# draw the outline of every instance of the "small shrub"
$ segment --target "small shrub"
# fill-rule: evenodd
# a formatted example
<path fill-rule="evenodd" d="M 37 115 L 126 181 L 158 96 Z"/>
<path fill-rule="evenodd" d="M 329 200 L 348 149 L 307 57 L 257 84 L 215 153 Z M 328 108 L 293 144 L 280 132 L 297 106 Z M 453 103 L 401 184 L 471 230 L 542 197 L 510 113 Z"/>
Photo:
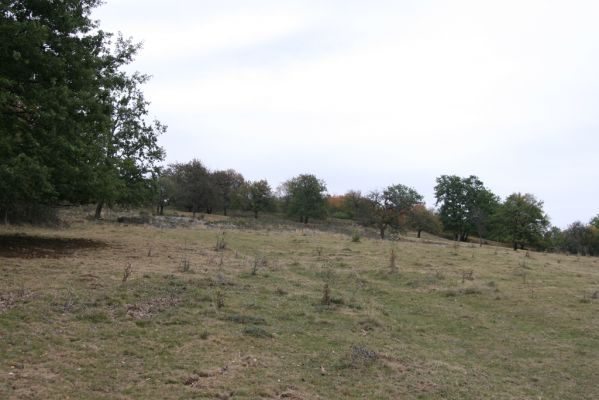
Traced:
<path fill-rule="evenodd" d="M 215 300 L 214 298 L 215 304 L 217 309 L 220 309 L 224 307 L 225 305 L 224 297 L 223 293 L 219 290 L 217 290 L 215 294 Z"/>
<path fill-rule="evenodd" d="M 330 305 L 332 301 L 330 293 L 329 285 L 325 283 L 325 284 L 323 288 L 323 295 L 321 299 L 321 304 L 324 305 Z"/>
<path fill-rule="evenodd" d="M 225 232 L 220 232 L 222 233 L 218 235 L 217 238 L 215 249 L 217 251 L 221 251 L 226 249 L 226 243 L 225 236 Z"/>
<path fill-rule="evenodd" d="M 396 263 L 396 255 L 395 248 L 392 248 L 390 252 L 389 263 L 389 268 L 392 274 L 398 271 L 398 269 Z"/>
<path fill-rule="evenodd" d="M 360 232 L 356 229 L 352 230 L 351 241 L 355 243 L 360 242 L 361 238 L 361 236 Z"/>
<path fill-rule="evenodd" d="M 130 263 L 128 263 L 123 272 L 122 283 L 126 283 L 131 274 L 132 268 Z"/>
<path fill-rule="evenodd" d="M 271 333 L 260 327 L 256 326 L 249 326 L 245 328 L 244 328 L 243 332 L 245 335 L 252 336 L 258 338 L 272 338 L 273 336 Z"/>
<path fill-rule="evenodd" d="M 185 256 L 184 255 L 181 259 L 180 264 L 180 268 L 181 272 L 189 272 L 191 269 L 191 265 L 189 259 Z"/>

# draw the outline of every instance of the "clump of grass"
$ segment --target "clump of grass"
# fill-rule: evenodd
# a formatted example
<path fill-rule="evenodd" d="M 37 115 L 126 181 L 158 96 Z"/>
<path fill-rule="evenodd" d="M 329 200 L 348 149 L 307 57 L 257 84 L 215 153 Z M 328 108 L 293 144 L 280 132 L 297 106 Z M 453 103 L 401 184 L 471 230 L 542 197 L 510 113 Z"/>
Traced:
<path fill-rule="evenodd" d="M 203 330 L 199 335 L 200 339 L 205 340 L 207 340 L 209 336 L 209 332 L 207 330 Z"/>
<path fill-rule="evenodd" d="M 351 237 L 351 241 L 355 243 L 356 243 L 360 242 L 361 238 L 361 236 L 360 232 L 356 229 L 355 228 L 352 232 Z"/>
<path fill-rule="evenodd" d="M 288 292 L 280 288 L 277 288 L 275 291 L 276 294 L 280 296 L 284 296 L 288 294 Z"/>
<path fill-rule="evenodd" d="M 359 346 L 352 346 L 350 352 L 350 362 L 353 367 L 357 367 L 365 365 L 369 365 L 375 362 L 379 357 L 376 352 L 365 347 Z"/>
<path fill-rule="evenodd" d="M 271 333 L 262 328 L 258 326 L 253 325 L 251 326 L 245 327 L 243 331 L 243 334 L 254 337 L 259 338 L 272 338 L 273 336 Z"/>
<path fill-rule="evenodd" d="M 260 317 L 253 316 L 247 315 L 232 315 L 228 317 L 229 321 L 241 324 L 266 325 L 266 321 L 264 318 Z"/>
<path fill-rule="evenodd" d="M 83 321 L 94 323 L 105 323 L 110 322 L 111 318 L 105 311 L 101 310 L 94 310 L 92 311 L 85 312 L 77 316 L 77 319 Z"/>
<path fill-rule="evenodd" d="M 465 283 L 466 279 L 467 280 L 471 281 L 474 280 L 473 274 L 473 270 L 469 270 L 471 271 L 463 271 L 462 276 L 462 283 Z"/>

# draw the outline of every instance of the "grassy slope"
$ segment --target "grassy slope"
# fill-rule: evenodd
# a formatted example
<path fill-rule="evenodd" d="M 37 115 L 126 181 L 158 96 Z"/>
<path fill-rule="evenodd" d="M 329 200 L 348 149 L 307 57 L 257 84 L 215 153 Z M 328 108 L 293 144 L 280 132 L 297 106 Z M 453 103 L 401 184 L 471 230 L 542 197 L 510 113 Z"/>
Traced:
<path fill-rule="evenodd" d="M 82 249 L 60 257 L 29 258 L 0 258 L 0 398 L 320 398 L 591 399 L 599 397 L 596 375 L 599 368 L 599 301 L 590 297 L 599 287 L 598 259 L 518 252 L 502 248 L 461 246 L 432 238 L 420 241 L 410 238 L 395 242 L 365 239 L 355 244 L 345 235 L 299 230 L 225 230 L 226 250 L 214 251 L 218 229 L 202 227 L 171 229 L 110 224 L 77 223 L 65 230 L 16 229 L 31 235 L 91 239 L 107 243 L 105 247 Z M 328 283 L 334 304 L 321 305 L 324 284 Z M 389 253 L 395 247 L 398 272 L 389 271 Z M 123 269 L 131 263 L 131 277 L 122 284 Z M 182 258 L 190 261 L 191 272 L 180 272 Z M 256 275 L 251 272 L 256 257 L 260 260 Z M 472 271 L 473 280 L 463 279 L 463 272 Z M 0 234 L 16 232 L 3 227 Z"/>

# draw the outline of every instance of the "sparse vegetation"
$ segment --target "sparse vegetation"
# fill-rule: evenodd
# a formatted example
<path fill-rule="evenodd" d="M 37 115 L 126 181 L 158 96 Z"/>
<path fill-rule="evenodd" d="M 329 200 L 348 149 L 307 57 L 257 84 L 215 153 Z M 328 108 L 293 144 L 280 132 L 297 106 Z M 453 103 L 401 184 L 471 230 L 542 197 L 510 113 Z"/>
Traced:
<path fill-rule="evenodd" d="M 211 398 L 234 390 L 238 398 L 280 397 L 292 387 L 301 398 L 365 398 L 458 398 L 501 397 L 586 398 L 599 396 L 593 377 L 599 366 L 599 330 L 596 317 L 599 275 L 594 258 L 558 256 L 530 251 L 529 255 L 487 246 L 455 256 L 450 253 L 455 242 L 429 238 L 424 241 L 411 232 L 393 245 L 363 236 L 359 246 L 348 246 L 347 236 L 310 230 L 299 236 L 295 229 L 226 229 L 227 250 L 215 252 L 215 228 L 201 224 L 166 230 L 149 226 L 96 224 L 86 221 L 59 232 L 44 228 L 26 228 L 28 236 L 10 240 L 11 246 L 1 247 L 0 317 L 3 339 L 0 343 L 0 358 L 14 376 L 0 376 L 0 397 L 95 397 L 98 386 L 111 395 L 125 393 L 132 398 L 179 398 L 205 394 Z M 380 270 L 391 264 L 391 251 L 401 255 L 401 277 Z M 128 278 L 125 286 L 113 282 L 124 274 L 122 261 L 135 266 L 136 279 Z M 172 266 L 182 255 L 194 263 L 194 274 Z M 125 362 L 119 372 L 128 379 L 114 382 L 114 359 Z M 153 255 L 147 258 L 147 234 L 156 235 Z M 277 267 L 260 274 L 265 259 L 277 261 Z M 43 374 L 47 369 L 69 372 L 49 379 Z M 69 234 L 86 239 L 68 242 Z M 248 266 L 259 271 L 251 280 Z M 39 278 L 51 274 L 51 284 Z M 343 389 L 330 384 L 332 376 Z M 568 357 L 576 350 L 576 364 Z M 412 392 L 414 387 L 423 387 L 424 392 Z M 25 365 L 22 370 L 10 365 Z"/>

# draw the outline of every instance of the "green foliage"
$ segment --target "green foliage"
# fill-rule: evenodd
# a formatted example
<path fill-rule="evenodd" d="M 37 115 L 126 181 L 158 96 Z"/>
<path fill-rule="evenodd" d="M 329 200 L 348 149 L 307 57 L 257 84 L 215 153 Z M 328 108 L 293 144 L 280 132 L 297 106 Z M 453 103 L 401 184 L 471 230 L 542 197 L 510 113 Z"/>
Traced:
<path fill-rule="evenodd" d="M 439 213 L 444 229 L 453 233 L 456 240 L 467 240 L 470 233 L 477 231 L 481 237 L 485 232 L 490 220 L 490 216 L 494 213 L 499 201 L 498 197 L 486 188 L 481 180 L 474 175 L 464 178 L 453 175 L 442 175 L 436 179 L 437 184 L 434 189 L 435 190 L 436 204 L 440 204 Z"/>
<path fill-rule="evenodd" d="M 287 214 L 299 218 L 301 222 L 307 223 L 310 218 L 323 218 L 326 214 L 326 205 L 325 201 L 326 187 L 324 181 L 320 180 L 313 175 L 307 174 L 303 174 L 289 180 L 283 184 L 283 189 Z"/>
<path fill-rule="evenodd" d="M 513 243 L 514 249 L 527 245 L 534 245 L 540 243 L 548 227 L 549 221 L 543 210 L 543 202 L 538 200 L 532 194 L 526 194 L 514 193 L 507 198 L 497 210 L 496 219 L 500 227 L 503 239 Z"/>
<path fill-rule="evenodd" d="M 261 180 L 259 181 L 249 182 L 242 187 L 243 205 L 245 209 L 253 212 L 256 219 L 258 217 L 259 212 L 267 211 L 272 209 L 274 204 L 272 190 L 270 186 L 266 180 Z"/>
<path fill-rule="evenodd" d="M 223 209 L 224 215 L 227 215 L 227 210 L 232 206 L 239 202 L 238 198 L 245 182 L 244 176 L 232 169 L 224 170 L 212 172 L 212 179 L 221 196 L 220 203 Z"/>
<path fill-rule="evenodd" d="M 145 190 L 153 186 L 145 182 L 155 171 L 155 163 L 163 158 L 162 150 L 156 143 L 156 137 L 166 129 L 158 123 L 146 124 L 147 105 L 139 88 L 148 78 L 139 74 L 128 75 L 120 69 L 132 61 L 140 46 L 120 38 L 111 43 L 111 34 L 102 31 L 90 17 L 91 10 L 101 3 L 97 0 L 68 0 L 57 2 L 36 2 L 20 0 L 1 3 L 0 8 L 0 36 L 9 39 L 0 41 L 0 160 L 3 187 L 0 206 L 6 217 L 15 206 L 24 202 L 51 204 L 58 201 L 87 202 L 96 200 L 134 202 L 146 197 Z M 127 189 L 137 194 L 128 194 Z"/>
<path fill-rule="evenodd" d="M 407 224 L 406 220 L 411 209 L 418 204 L 422 202 L 423 196 L 413 189 L 404 185 L 396 184 L 388 187 L 383 192 L 377 191 L 373 191 L 368 195 L 369 207 L 368 213 L 364 215 L 363 222 L 367 225 L 376 227 L 379 231 L 382 240 L 385 236 L 386 230 L 390 227 L 399 230 L 404 230 Z"/>
<path fill-rule="evenodd" d="M 219 206 L 222 198 L 222 194 L 219 189 L 214 183 L 210 171 L 198 160 L 195 159 L 187 163 L 179 163 L 171 164 L 164 175 L 171 186 L 172 193 L 171 202 L 192 212 L 194 216 L 198 212 L 202 209 L 206 209 L 209 213 L 214 208 Z"/>
<path fill-rule="evenodd" d="M 433 209 L 427 209 L 424 204 L 416 204 L 410 211 L 408 215 L 408 220 L 409 226 L 417 231 L 417 237 L 420 238 L 422 230 L 423 231 L 433 234 L 437 234 L 441 229 L 441 223 L 437 215 Z"/>

